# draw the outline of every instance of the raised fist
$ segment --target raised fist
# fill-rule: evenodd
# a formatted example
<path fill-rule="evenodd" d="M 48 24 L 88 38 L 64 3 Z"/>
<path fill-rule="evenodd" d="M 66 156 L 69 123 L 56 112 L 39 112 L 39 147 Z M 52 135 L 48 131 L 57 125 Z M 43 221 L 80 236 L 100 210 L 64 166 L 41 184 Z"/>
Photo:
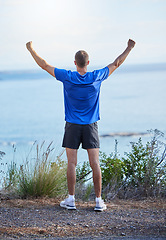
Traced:
<path fill-rule="evenodd" d="M 133 48 L 135 46 L 135 42 L 133 40 L 129 39 L 128 42 L 128 46 L 129 48 Z"/>
<path fill-rule="evenodd" d="M 26 43 L 26 46 L 29 51 L 32 49 L 32 41 L 30 41 Z"/>

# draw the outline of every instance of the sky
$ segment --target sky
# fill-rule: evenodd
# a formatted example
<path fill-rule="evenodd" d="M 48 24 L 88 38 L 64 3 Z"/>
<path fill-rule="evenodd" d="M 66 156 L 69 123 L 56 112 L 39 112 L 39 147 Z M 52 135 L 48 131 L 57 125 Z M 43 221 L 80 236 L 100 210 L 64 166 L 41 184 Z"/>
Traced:
<path fill-rule="evenodd" d="M 67 67 L 73 66 L 74 56 L 75 52 L 81 49 L 86 50 L 90 56 L 90 62 L 92 66 L 104 66 L 110 63 L 125 50 L 129 38 L 136 40 L 136 45 L 128 57 L 125 63 L 130 64 L 166 63 L 166 0 L 69 0 L 0 0 L 0 29 L 1 33 L 0 40 L 0 71 L 8 70 L 31 69 L 36 69 L 37 66 L 26 49 L 25 44 L 29 41 L 33 41 L 33 46 L 36 52 L 50 64 L 56 67 Z"/>

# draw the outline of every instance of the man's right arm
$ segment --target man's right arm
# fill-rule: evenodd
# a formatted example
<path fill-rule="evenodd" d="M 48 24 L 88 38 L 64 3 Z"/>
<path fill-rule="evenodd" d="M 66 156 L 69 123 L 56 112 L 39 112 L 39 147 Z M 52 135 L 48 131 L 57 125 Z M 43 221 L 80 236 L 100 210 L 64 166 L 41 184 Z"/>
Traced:
<path fill-rule="evenodd" d="M 109 76 L 111 75 L 113 71 L 114 71 L 123 63 L 133 47 L 135 46 L 135 42 L 133 40 L 129 39 L 128 41 L 128 45 L 124 52 L 119 56 L 116 58 L 114 62 L 108 65 L 109 71 Z"/>
<path fill-rule="evenodd" d="M 42 69 L 46 71 L 54 77 L 55 77 L 54 70 L 55 68 L 54 67 L 50 65 L 36 53 L 32 46 L 32 41 L 31 41 L 27 43 L 26 42 L 26 46 L 28 50 L 29 51 L 36 62 Z"/>

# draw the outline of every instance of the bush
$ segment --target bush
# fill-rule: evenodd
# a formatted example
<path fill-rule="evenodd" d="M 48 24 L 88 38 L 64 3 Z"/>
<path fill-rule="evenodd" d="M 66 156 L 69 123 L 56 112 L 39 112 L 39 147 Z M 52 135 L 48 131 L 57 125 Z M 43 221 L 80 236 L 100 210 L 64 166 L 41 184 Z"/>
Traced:
<path fill-rule="evenodd" d="M 79 165 L 77 165 L 76 170 L 76 182 L 80 182 L 81 181 L 83 183 L 91 179 L 91 176 L 90 179 L 87 179 L 87 178 L 92 171 L 91 170 L 89 162 L 85 162 L 85 160 L 81 166 Z"/>
<path fill-rule="evenodd" d="M 66 163 L 60 159 L 61 156 L 56 157 L 56 161 L 52 161 L 52 157 L 51 153 L 53 153 L 54 148 L 51 149 L 52 143 L 45 149 L 45 145 L 43 141 L 40 147 L 35 142 L 36 147 L 35 156 L 33 154 L 33 158 L 29 159 L 32 148 L 28 155 L 25 163 L 18 168 L 14 162 L 11 163 L 8 170 L 7 175 L 5 179 L 5 186 L 7 190 L 18 194 L 22 197 L 25 198 L 30 196 L 35 197 L 47 196 L 52 197 L 56 197 L 62 195 L 66 193 L 67 186 L 66 179 Z"/>
<path fill-rule="evenodd" d="M 147 142 L 144 146 L 140 137 L 137 143 L 131 142 L 131 148 L 132 148 L 130 153 L 125 153 L 126 157 L 122 159 L 126 167 L 125 176 L 126 183 L 125 194 L 137 196 L 152 197 L 165 196 L 166 192 L 165 193 L 166 181 L 166 165 L 165 161 L 166 153 L 166 146 L 163 142 L 159 141 L 159 138 L 164 137 L 163 133 L 157 130 L 151 130 L 150 133 L 153 133 L 153 137 L 152 137 L 150 142 Z"/>
<path fill-rule="evenodd" d="M 115 142 L 115 151 L 108 156 L 104 153 L 100 153 L 100 161 L 101 165 L 102 179 L 103 193 L 106 198 L 107 195 L 107 198 L 112 198 L 119 190 L 123 181 L 124 176 L 125 172 L 125 165 L 123 161 L 121 160 L 117 150 L 118 141 L 116 139 Z"/>
<path fill-rule="evenodd" d="M 92 180 L 92 170 L 91 170 L 89 162 L 85 162 L 85 160 L 82 165 L 77 165 L 76 170 L 76 187 L 75 192 L 77 196 L 77 198 L 81 199 L 85 201 L 90 200 L 93 196 L 93 200 L 95 195 L 94 191 L 93 184 L 91 180 Z"/>

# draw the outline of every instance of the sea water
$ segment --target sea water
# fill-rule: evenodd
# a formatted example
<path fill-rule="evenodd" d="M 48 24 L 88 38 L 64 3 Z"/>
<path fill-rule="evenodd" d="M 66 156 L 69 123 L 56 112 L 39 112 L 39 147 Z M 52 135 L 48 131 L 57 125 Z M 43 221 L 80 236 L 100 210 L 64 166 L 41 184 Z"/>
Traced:
<path fill-rule="evenodd" d="M 33 144 L 37 140 L 40 144 L 45 140 L 47 145 L 52 141 L 58 156 L 62 149 L 61 144 L 64 131 L 64 124 L 63 87 L 61 83 L 41 70 L 38 71 L 28 71 L 0 72 L 0 151 L 4 152 L 5 156 L 0 160 L 1 170 L 5 163 L 11 162 L 14 157 L 18 164 L 21 164 L 25 159 Z M 163 63 L 162 68 L 150 66 L 146 68 L 141 66 L 124 68 L 120 71 L 113 73 L 107 80 L 102 83 L 100 101 L 100 112 L 101 120 L 98 122 L 101 147 L 100 150 L 108 154 L 114 151 L 116 138 L 118 141 L 118 150 L 121 155 L 126 151 L 130 151 L 130 142 L 137 141 L 141 135 L 144 141 L 150 138 L 141 134 L 147 132 L 147 130 L 156 129 L 166 133 L 166 65 Z M 78 162 L 82 163 L 83 161 L 87 160 L 87 155 L 86 151 L 80 148 L 78 155 Z M 136 133 L 129 137 L 130 133 Z M 114 136 L 106 136 L 110 134 Z M 121 133 L 125 133 L 123 136 Z"/>

